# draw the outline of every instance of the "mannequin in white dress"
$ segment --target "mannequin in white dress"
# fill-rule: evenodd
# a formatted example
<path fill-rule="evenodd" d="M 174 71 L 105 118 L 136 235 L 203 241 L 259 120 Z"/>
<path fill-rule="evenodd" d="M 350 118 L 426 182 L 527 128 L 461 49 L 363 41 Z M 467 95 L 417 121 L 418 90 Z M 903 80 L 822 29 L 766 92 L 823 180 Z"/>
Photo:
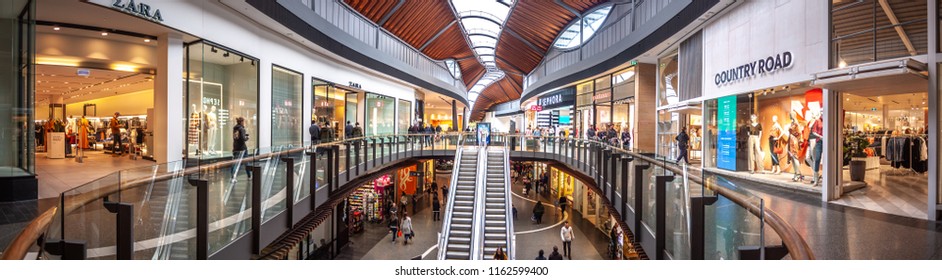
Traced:
<path fill-rule="evenodd" d="M 207 137 L 208 145 L 208 152 L 212 154 L 216 154 L 216 143 L 218 140 L 216 139 L 217 123 L 216 106 L 212 106 L 209 111 L 206 115 L 207 117 L 206 121 L 208 128 L 208 139 Z"/>

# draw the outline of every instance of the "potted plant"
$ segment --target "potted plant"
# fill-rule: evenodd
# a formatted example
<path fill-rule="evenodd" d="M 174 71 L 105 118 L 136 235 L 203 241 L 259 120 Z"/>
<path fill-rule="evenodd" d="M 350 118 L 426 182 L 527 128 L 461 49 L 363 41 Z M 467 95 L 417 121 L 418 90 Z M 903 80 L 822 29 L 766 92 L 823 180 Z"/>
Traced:
<path fill-rule="evenodd" d="M 847 136 L 844 140 L 843 151 L 844 161 L 845 165 L 849 164 L 851 181 L 864 181 L 866 169 L 866 153 L 863 151 L 869 146 L 869 142 L 866 138 L 857 136 Z"/>

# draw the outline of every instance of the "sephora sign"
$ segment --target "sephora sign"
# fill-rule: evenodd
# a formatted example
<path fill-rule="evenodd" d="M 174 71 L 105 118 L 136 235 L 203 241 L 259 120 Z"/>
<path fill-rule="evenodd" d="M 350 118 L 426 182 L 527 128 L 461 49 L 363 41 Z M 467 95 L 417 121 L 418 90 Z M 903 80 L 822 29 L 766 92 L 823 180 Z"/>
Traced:
<path fill-rule="evenodd" d="M 714 81 L 716 86 L 720 86 L 734 82 L 754 77 L 761 75 L 772 74 L 780 70 L 790 68 L 793 64 L 793 56 L 791 52 L 787 51 L 782 53 L 753 61 L 715 74 Z"/>

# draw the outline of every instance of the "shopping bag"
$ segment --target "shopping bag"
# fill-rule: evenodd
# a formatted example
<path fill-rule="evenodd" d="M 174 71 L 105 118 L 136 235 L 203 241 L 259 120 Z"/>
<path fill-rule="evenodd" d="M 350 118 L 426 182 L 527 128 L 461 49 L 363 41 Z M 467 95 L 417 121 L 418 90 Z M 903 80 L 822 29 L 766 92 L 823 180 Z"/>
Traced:
<path fill-rule="evenodd" d="M 402 231 L 398 231 L 397 234 L 397 236 L 401 237 L 402 235 Z"/>

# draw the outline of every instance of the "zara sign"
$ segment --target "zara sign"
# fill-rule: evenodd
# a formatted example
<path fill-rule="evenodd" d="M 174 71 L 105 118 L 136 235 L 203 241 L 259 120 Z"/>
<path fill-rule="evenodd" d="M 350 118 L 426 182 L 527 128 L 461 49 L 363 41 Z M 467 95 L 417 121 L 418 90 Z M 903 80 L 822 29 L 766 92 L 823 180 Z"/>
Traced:
<path fill-rule="evenodd" d="M 715 74 L 714 81 L 715 85 L 719 86 L 748 78 L 751 78 L 760 75 L 771 74 L 779 70 L 789 68 L 793 65 L 793 57 L 791 51 L 787 51 L 780 54 L 773 55 L 766 58 L 756 60 Z"/>
<path fill-rule="evenodd" d="M 158 23 L 163 22 L 163 18 L 159 9 L 153 8 L 149 5 L 144 3 L 136 3 L 135 0 L 113 0 L 111 7 L 113 8 L 132 15 L 147 19 Z"/>

